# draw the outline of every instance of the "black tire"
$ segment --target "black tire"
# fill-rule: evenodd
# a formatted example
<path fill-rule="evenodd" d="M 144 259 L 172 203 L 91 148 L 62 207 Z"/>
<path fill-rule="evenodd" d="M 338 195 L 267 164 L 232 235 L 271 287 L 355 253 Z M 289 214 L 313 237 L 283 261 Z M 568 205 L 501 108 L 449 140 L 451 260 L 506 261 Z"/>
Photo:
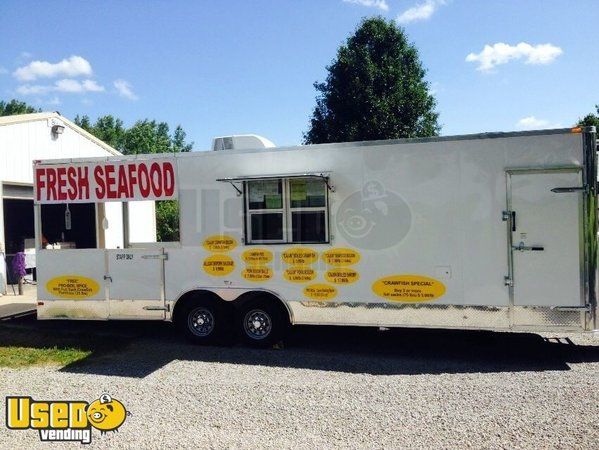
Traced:
<path fill-rule="evenodd" d="M 236 327 L 241 340 L 245 344 L 253 347 L 262 348 L 272 347 L 283 339 L 289 327 L 289 322 L 288 317 L 282 306 L 278 305 L 275 300 L 264 298 L 258 298 L 245 303 L 237 310 L 236 319 Z"/>
<path fill-rule="evenodd" d="M 208 345 L 211 344 L 219 344 L 223 342 L 230 321 L 223 306 L 219 302 L 220 300 L 216 298 L 207 298 L 187 302 L 186 304 L 182 305 L 181 310 L 177 311 L 175 317 L 175 324 L 181 333 L 192 343 Z"/>

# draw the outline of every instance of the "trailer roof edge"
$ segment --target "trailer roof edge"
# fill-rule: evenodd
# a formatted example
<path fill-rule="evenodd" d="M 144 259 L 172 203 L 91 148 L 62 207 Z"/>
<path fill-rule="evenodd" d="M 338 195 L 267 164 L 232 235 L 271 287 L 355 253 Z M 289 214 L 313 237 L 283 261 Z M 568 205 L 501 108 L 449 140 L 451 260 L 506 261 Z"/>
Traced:
<path fill-rule="evenodd" d="M 307 150 L 315 150 L 321 148 L 345 148 L 369 146 L 378 146 L 404 144 L 411 144 L 467 140 L 493 139 L 513 137 L 539 136 L 548 135 L 572 134 L 574 128 L 504 132 L 489 132 L 473 134 L 398 139 L 384 140 L 362 141 L 305 145 L 285 146 L 269 148 L 214 151 L 208 150 L 197 150 L 189 152 L 172 153 L 138 154 L 127 155 L 119 154 L 114 156 L 58 159 L 49 159 L 38 161 L 38 164 L 52 164 L 120 160 L 124 161 L 139 160 L 146 160 L 156 158 L 174 158 L 196 157 L 200 156 L 205 157 L 228 154 L 265 153 L 296 150 L 302 149 Z M 581 127 L 574 133 L 591 132 L 587 127 Z"/>

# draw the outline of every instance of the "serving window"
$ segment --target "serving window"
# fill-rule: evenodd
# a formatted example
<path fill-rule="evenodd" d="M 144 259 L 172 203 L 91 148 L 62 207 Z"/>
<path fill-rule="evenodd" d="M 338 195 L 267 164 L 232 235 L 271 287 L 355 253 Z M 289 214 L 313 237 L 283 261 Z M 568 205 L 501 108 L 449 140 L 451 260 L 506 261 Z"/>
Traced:
<path fill-rule="evenodd" d="M 329 241 L 328 230 L 328 191 L 325 181 L 321 178 L 301 178 L 252 180 L 245 183 L 246 227 L 246 243 L 325 243 Z"/>

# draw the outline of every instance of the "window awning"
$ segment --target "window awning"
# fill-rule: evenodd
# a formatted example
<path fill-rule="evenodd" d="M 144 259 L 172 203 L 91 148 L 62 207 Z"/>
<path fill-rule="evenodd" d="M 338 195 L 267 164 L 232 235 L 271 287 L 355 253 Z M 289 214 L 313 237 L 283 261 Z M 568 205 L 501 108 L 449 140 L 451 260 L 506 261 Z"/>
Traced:
<path fill-rule="evenodd" d="M 329 171 L 320 171 L 316 172 L 292 173 L 269 174 L 261 175 L 251 175 L 231 177 L 215 179 L 217 181 L 230 183 L 240 196 L 243 192 L 234 184 L 247 181 L 270 180 L 286 178 L 284 179 L 295 178 L 318 178 L 322 179 L 330 191 L 334 192 L 334 187 L 329 183 L 331 172 Z"/>

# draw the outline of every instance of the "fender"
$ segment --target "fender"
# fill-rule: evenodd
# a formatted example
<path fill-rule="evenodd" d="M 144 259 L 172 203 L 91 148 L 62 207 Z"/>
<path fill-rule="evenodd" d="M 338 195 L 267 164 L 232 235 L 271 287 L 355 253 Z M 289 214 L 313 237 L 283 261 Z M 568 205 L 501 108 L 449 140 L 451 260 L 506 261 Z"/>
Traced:
<path fill-rule="evenodd" d="M 197 286 L 181 292 L 174 301 L 168 301 L 170 304 L 169 313 L 165 320 L 172 321 L 172 315 L 178 301 L 187 294 L 196 291 L 207 291 L 213 293 L 223 300 L 228 302 L 232 302 L 236 300 L 244 294 L 251 292 L 262 292 L 267 293 L 277 298 L 284 306 L 287 311 L 291 325 L 295 323 L 293 312 L 286 300 L 282 298 L 279 294 L 271 290 L 262 288 L 246 288 L 236 287 L 224 288 L 221 286 L 215 287 Z"/>

